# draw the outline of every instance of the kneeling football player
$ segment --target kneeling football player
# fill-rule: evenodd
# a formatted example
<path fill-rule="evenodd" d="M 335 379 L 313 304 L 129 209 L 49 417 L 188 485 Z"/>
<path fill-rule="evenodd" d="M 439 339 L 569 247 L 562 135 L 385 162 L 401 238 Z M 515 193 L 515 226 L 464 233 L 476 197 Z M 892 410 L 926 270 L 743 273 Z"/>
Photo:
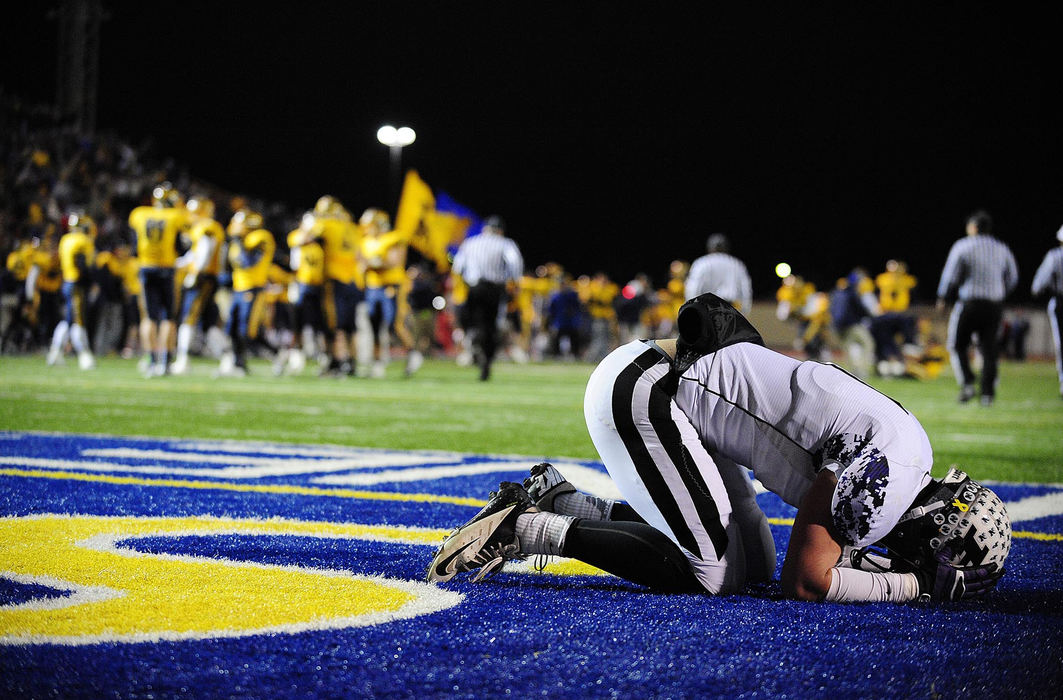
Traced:
<path fill-rule="evenodd" d="M 744 467 L 785 502 L 798 508 L 781 575 L 785 595 L 802 600 L 865 601 L 955 600 L 980 597 L 997 585 L 1010 547 L 1011 526 L 1002 502 L 993 492 L 953 467 L 943 479 L 931 479 L 932 449 L 920 423 L 898 403 L 831 364 L 796 360 L 766 348 L 758 332 L 731 305 L 709 293 L 688 301 L 678 314 L 679 340 L 638 340 L 614 350 L 592 373 L 585 396 L 585 416 L 592 441 L 625 501 L 606 500 L 578 492 L 551 464 L 537 464 L 523 484 L 504 482 L 481 512 L 447 538 L 428 570 L 429 581 L 447 581 L 459 572 L 479 569 L 474 581 L 497 570 L 506 561 L 540 553 L 575 558 L 657 591 L 727 593 L 772 577 L 776 559 L 773 539 Z"/>

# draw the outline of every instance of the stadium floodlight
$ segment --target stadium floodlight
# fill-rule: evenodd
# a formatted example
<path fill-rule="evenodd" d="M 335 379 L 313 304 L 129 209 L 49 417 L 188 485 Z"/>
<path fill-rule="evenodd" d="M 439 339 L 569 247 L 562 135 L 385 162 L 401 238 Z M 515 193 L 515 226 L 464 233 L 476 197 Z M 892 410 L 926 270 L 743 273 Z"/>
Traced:
<path fill-rule="evenodd" d="M 378 141 L 382 144 L 394 148 L 401 148 L 412 144 L 416 139 L 416 132 L 412 128 L 405 126 L 397 128 L 390 125 L 385 125 L 378 129 L 377 134 Z"/>
<path fill-rule="evenodd" d="M 391 198 L 393 203 L 397 203 L 397 197 L 401 168 L 401 157 L 403 148 L 413 143 L 416 139 L 416 132 L 408 126 L 396 127 L 389 125 L 384 125 L 377 130 L 377 138 L 380 143 L 389 147 L 390 155 L 390 176 Z"/>
<path fill-rule="evenodd" d="M 782 262 L 776 265 L 775 270 L 776 275 L 780 278 L 785 278 L 791 274 L 791 267 L 788 263 Z"/>

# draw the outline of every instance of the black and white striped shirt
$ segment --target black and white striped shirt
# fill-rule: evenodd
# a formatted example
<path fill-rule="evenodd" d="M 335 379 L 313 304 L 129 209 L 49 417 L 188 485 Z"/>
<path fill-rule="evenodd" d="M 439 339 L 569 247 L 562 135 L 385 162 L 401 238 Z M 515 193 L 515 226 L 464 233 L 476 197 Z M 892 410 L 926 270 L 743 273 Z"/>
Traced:
<path fill-rule="evenodd" d="M 503 284 L 510 280 L 518 281 L 522 275 L 524 265 L 522 256 L 515 242 L 501 235 L 486 232 L 463 241 L 454 258 L 453 269 L 471 287 L 483 281 L 499 284 Z"/>
<path fill-rule="evenodd" d="M 751 283 L 747 268 L 738 258 L 722 252 L 718 252 L 705 255 L 695 260 L 690 269 L 684 287 L 684 294 L 687 300 L 705 293 L 712 293 L 730 302 L 740 304 L 739 309 L 747 314 L 750 310 L 752 294 Z"/>
<path fill-rule="evenodd" d="M 1045 294 L 1063 298 L 1063 247 L 1056 247 L 1048 252 L 1038 268 L 1033 280 L 1031 289 L 1034 296 Z"/>
<path fill-rule="evenodd" d="M 990 235 L 978 234 L 958 240 L 949 252 L 937 291 L 938 298 L 947 299 L 954 295 L 961 301 L 979 299 L 1000 302 L 1015 289 L 1018 279 L 1017 265 L 1011 250 L 1003 243 Z"/>

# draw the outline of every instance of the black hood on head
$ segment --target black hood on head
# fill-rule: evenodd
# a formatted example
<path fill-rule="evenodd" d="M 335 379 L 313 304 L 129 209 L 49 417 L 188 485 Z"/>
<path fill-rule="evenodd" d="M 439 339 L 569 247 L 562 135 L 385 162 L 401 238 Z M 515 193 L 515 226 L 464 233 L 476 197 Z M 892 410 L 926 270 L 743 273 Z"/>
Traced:
<path fill-rule="evenodd" d="M 732 344 L 746 342 L 764 345 L 762 337 L 751 324 L 732 304 L 713 294 L 706 293 L 689 300 L 680 308 L 677 319 L 679 337 L 677 341 L 676 355 L 673 365 L 676 372 L 681 375 L 696 359 Z"/>

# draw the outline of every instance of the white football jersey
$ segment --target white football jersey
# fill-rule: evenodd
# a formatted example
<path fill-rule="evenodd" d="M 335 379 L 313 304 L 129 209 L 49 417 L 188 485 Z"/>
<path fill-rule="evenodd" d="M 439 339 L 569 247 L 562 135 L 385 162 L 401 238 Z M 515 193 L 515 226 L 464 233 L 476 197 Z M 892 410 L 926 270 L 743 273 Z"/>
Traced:
<path fill-rule="evenodd" d="M 802 362 L 756 344 L 742 342 L 728 346 L 697 360 L 681 375 L 674 401 L 694 426 L 710 453 L 716 452 L 750 469 L 763 485 L 791 505 L 798 506 L 820 470 L 827 468 L 837 473 L 838 484 L 833 501 L 834 523 L 839 534 L 852 546 L 871 545 L 890 531 L 930 479 L 933 453 L 923 427 L 900 404 L 833 365 L 810 361 Z"/>

